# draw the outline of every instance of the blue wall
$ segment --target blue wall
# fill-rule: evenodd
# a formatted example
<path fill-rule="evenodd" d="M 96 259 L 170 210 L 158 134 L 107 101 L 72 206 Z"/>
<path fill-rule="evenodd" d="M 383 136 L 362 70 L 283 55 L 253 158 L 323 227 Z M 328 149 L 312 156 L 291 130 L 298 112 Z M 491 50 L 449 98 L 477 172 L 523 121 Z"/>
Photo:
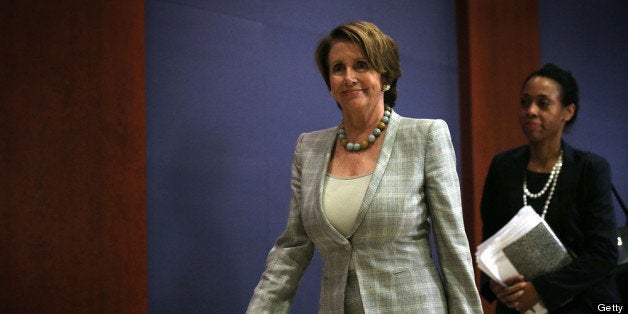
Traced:
<path fill-rule="evenodd" d="M 608 160 L 612 167 L 613 181 L 624 201 L 628 202 L 628 129 L 625 125 L 628 121 L 628 1 L 620 0 L 588 1 L 554 0 L 552 1 L 540 1 L 540 17 L 542 62 L 552 62 L 571 71 L 579 83 L 581 107 L 576 121 L 571 130 L 566 133 L 564 139 L 574 146 L 600 154 Z M 622 225 L 626 219 L 616 202 L 617 222 Z"/>
<path fill-rule="evenodd" d="M 146 0 L 147 42 L 147 142 L 149 265 L 149 305 L 151 313 L 242 313 L 263 270 L 266 254 L 286 222 L 289 197 L 289 167 L 296 138 L 300 133 L 333 126 L 340 121 L 340 114 L 314 64 L 313 53 L 318 40 L 336 25 L 357 19 L 371 20 L 397 41 L 400 47 L 403 75 L 399 82 L 398 113 L 414 117 L 442 118 L 449 123 L 455 146 L 459 152 L 458 90 L 454 1 L 396 1 L 393 6 L 385 1 L 252 1 Z M 597 151 L 611 160 L 619 189 L 628 192 L 624 127 L 618 123 L 626 120 L 626 88 L 628 81 L 625 60 L 628 50 L 621 34 L 627 34 L 626 6 L 622 1 L 606 2 L 598 7 L 572 6 L 570 0 L 541 5 L 543 61 L 553 61 L 572 70 L 582 85 L 583 110 L 569 141 L 576 146 Z M 298 291 L 293 313 L 316 313 L 319 294 L 320 259 L 316 255 Z M 558 19 L 554 11 L 568 4 L 570 10 Z"/>

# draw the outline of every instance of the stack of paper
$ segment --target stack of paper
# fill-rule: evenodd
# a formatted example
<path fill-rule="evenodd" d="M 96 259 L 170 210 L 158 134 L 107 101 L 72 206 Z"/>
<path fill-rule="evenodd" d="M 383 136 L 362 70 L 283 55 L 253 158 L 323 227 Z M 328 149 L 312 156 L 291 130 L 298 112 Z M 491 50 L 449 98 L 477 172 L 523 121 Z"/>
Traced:
<path fill-rule="evenodd" d="M 524 276 L 528 281 L 541 274 L 555 270 L 570 263 L 572 258 L 546 222 L 529 206 L 524 206 L 502 229 L 477 247 L 476 258 L 479 268 L 495 281 L 505 286 L 504 280 L 520 274 Z"/>

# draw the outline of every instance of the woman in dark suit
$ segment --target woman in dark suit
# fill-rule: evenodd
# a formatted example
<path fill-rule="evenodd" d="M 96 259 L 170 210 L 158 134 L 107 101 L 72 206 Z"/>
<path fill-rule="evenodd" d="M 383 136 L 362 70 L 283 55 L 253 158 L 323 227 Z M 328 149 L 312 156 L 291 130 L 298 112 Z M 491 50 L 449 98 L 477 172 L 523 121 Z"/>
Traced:
<path fill-rule="evenodd" d="M 577 83 L 570 73 L 552 64 L 547 64 L 527 77 L 521 89 L 519 117 L 520 126 L 529 144 L 496 155 L 492 160 L 485 183 L 481 205 L 484 239 L 488 239 L 510 220 L 525 205 L 530 205 L 544 218 L 564 245 L 574 256 L 573 262 L 555 271 L 532 278 L 515 277 L 506 281 L 508 287 L 504 287 L 482 274 L 481 294 L 490 302 L 498 298 L 497 313 L 525 312 L 533 307 L 544 307 L 551 313 L 590 313 L 594 308 L 594 303 L 604 303 L 619 302 L 616 289 L 611 275 L 617 261 L 616 225 L 611 196 L 611 171 L 608 162 L 598 155 L 573 148 L 562 139 L 564 129 L 575 122 L 579 108 Z"/>
<path fill-rule="evenodd" d="M 396 83 L 401 74 L 397 44 L 370 22 L 356 22 L 339 26 L 320 42 L 316 54 L 319 69 L 332 96 L 340 108 L 339 125 L 323 130 L 302 134 L 298 139 L 292 165 L 290 213 L 285 230 L 269 253 L 266 266 L 248 307 L 247 313 L 287 313 L 301 278 L 311 259 L 316 246 L 323 260 L 319 313 L 482 313 L 480 298 L 475 285 L 471 257 L 463 222 L 455 157 L 447 125 L 443 120 L 405 118 L 393 111 L 397 94 Z M 431 233 L 438 253 L 441 273 L 433 260 L 430 245 Z"/>

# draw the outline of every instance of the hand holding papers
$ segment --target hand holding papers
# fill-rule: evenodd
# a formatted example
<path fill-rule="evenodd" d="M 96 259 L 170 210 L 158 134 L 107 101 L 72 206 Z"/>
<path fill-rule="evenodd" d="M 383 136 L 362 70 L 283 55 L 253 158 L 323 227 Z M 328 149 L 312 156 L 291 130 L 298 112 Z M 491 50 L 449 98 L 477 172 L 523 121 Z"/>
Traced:
<path fill-rule="evenodd" d="M 477 247 L 476 258 L 479 268 L 495 281 L 505 286 L 504 281 L 509 278 L 521 274 L 529 281 L 537 276 L 557 269 L 570 263 L 572 258 L 546 222 L 529 206 L 524 206 L 506 225 L 490 238 Z"/>

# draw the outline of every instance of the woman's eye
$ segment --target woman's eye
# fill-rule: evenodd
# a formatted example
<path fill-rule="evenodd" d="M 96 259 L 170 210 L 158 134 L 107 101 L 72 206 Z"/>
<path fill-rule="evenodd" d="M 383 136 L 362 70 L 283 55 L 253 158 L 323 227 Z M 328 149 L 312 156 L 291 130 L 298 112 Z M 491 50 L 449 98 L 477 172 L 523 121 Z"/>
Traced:
<path fill-rule="evenodd" d="M 530 104 L 530 100 L 525 98 L 521 98 L 520 101 L 520 106 L 523 107 L 528 107 Z"/>
<path fill-rule="evenodd" d="M 344 68 L 341 64 L 337 64 L 332 67 L 332 73 L 337 73 L 342 72 Z"/>
<path fill-rule="evenodd" d="M 364 61 L 360 61 L 356 63 L 356 69 L 359 70 L 368 70 L 369 68 L 368 63 Z"/>
<path fill-rule="evenodd" d="M 549 106 L 549 102 L 545 100 L 542 100 L 538 102 L 539 107 L 542 108 L 547 108 Z"/>

